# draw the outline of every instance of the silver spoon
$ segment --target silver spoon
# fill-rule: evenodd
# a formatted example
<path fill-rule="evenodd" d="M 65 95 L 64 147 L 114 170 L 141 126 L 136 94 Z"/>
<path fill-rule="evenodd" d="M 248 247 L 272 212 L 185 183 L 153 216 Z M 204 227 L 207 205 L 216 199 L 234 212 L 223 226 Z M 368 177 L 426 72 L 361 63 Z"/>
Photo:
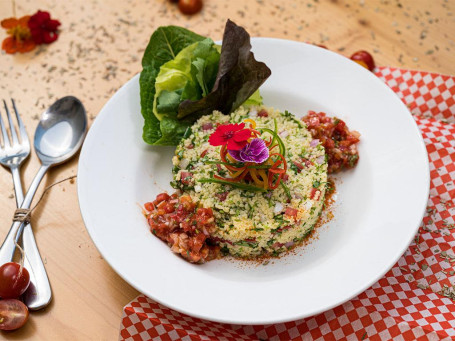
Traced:
<path fill-rule="evenodd" d="M 29 209 L 31 205 L 34 195 L 40 183 L 48 169 L 53 166 L 64 162 L 71 158 L 80 149 L 87 130 L 87 119 L 85 110 L 81 102 L 76 98 L 72 96 L 68 96 L 58 100 L 42 114 L 38 127 L 36 128 L 34 140 L 34 148 L 41 162 L 41 166 L 31 184 L 25 196 L 20 208 L 25 209 Z M 45 270 L 36 272 L 42 276 L 35 276 L 35 285 L 36 292 L 25 294 L 24 299 L 26 304 L 35 310 L 40 309 L 48 305 L 52 297 L 52 293 Z M 19 240 L 25 225 L 26 224 L 16 221 L 12 225 L 8 234 L 0 249 L 0 265 L 9 262 L 13 259 L 16 247 L 15 240 Z M 43 265 L 39 255 L 26 255 L 29 261 L 25 265 L 38 264 Z M 27 249 L 27 239 L 23 239 L 24 249 Z M 40 259 L 30 259 L 31 256 L 38 257 Z M 34 272 L 32 267 L 28 272 Z"/>

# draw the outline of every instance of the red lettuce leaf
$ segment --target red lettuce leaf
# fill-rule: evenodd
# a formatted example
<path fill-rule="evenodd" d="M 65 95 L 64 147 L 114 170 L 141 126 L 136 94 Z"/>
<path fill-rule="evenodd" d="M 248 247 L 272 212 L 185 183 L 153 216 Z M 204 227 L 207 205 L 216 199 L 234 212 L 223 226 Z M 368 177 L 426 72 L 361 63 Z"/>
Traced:
<path fill-rule="evenodd" d="M 186 100 L 180 103 L 177 118 L 183 118 L 191 115 L 193 119 L 207 114 L 211 114 L 213 110 L 218 110 L 225 114 L 229 114 L 236 109 L 250 97 L 265 81 L 271 74 L 270 70 L 264 63 L 256 61 L 254 55 L 251 51 L 250 37 L 246 30 L 228 19 L 224 32 L 218 72 L 214 85 L 210 93 L 205 97 L 196 101 Z"/>

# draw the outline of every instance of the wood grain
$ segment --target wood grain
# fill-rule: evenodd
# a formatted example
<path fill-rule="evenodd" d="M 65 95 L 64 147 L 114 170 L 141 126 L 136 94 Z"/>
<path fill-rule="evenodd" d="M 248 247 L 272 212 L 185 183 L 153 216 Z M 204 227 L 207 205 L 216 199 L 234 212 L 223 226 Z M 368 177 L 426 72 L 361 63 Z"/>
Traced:
<path fill-rule="evenodd" d="M 365 1 L 319 0 L 291 1 L 258 0 L 254 1 L 236 0 L 227 1 L 205 0 L 202 13 L 191 17 L 182 16 L 175 6 L 164 0 L 150 1 L 66 1 L 48 0 L 24 1 L 16 0 L 16 15 L 33 14 L 37 9 L 50 10 L 51 14 L 62 22 L 61 34 L 57 42 L 23 55 L 0 55 L 0 98 L 15 98 L 31 138 L 41 112 L 57 98 L 72 94 L 82 99 L 92 122 L 104 104 L 119 87 L 141 70 L 140 60 L 151 33 L 160 25 L 181 25 L 216 40 L 220 38 L 227 17 L 246 28 L 252 36 L 274 37 L 321 44 L 346 56 L 363 49 L 372 52 L 377 64 L 449 74 L 455 74 L 454 52 L 455 48 L 455 3 L 451 1 L 401 0 L 373 0 Z M 65 182 L 51 189 L 33 215 L 33 224 L 40 249 L 52 284 L 54 299 L 51 305 L 43 311 L 32 313 L 26 327 L 11 333 L 0 333 L 0 340 L 117 340 L 122 307 L 139 294 L 115 273 L 100 255 L 85 229 L 78 206 L 76 183 Z M 7 169 L 0 169 L 0 240 L 6 235 L 15 206 L 11 177 Z M 77 158 L 67 164 L 51 169 L 40 189 L 68 176 L 77 174 Z M 40 164 L 33 154 L 23 169 L 23 183 L 28 186 Z M 13 16 L 12 2 L 0 0 L 1 17 Z M 0 40 L 7 36 L 4 30 L 0 35 Z"/>

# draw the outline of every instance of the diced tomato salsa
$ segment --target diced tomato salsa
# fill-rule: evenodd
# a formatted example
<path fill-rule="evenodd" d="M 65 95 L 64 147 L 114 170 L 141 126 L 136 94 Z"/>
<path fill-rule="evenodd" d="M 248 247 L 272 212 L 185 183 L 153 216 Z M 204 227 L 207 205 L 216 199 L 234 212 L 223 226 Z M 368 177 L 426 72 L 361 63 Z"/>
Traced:
<path fill-rule="evenodd" d="M 328 117 L 325 113 L 321 112 L 317 113 L 313 111 L 309 111 L 308 115 L 302 118 L 302 119 L 306 124 L 314 139 L 318 139 L 324 147 L 328 156 L 328 174 L 335 173 L 344 169 L 352 168 L 358 163 L 359 155 L 357 148 L 357 144 L 360 140 L 360 134 L 356 131 L 350 131 L 344 121 L 335 117 Z"/>
<path fill-rule="evenodd" d="M 146 212 L 146 216 L 152 233 L 164 241 L 167 242 L 173 252 L 177 253 L 187 260 L 194 263 L 204 263 L 209 260 L 217 258 L 220 252 L 219 247 L 214 245 L 209 245 L 210 241 L 208 239 L 215 228 L 215 220 L 211 208 L 202 208 L 197 206 L 188 195 L 179 196 L 176 192 L 170 196 L 166 193 L 160 193 L 153 202 L 149 202 L 144 205 Z"/>

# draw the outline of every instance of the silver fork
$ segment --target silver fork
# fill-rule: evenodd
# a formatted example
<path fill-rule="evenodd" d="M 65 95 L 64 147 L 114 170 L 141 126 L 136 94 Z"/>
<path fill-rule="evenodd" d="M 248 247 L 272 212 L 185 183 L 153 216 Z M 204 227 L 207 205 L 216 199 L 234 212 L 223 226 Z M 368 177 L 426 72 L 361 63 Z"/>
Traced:
<path fill-rule="evenodd" d="M 3 144 L 0 143 L 0 164 L 10 169 L 12 174 L 15 192 L 17 208 L 21 206 L 24 196 L 20 176 L 20 167 L 23 162 L 30 154 L 30 144 L 26 130 L 24 125 L 17 110 L 14 100 L 12 99 L 12 104 L 18 124 L 17 132 L 11 115 L 5 100 L 3 100 L 4 107 L 9 124 L 11 139 L 9 138 L 5 124 L 0 113 L 0 127 Z M 24 224 L 22 239 L 18 241 L 15 236 L 8 234 L 5 239 L 4 243 L 22 242 L 22 246 L 25 254 L 24 261 L 24 265 L 30 275 L 30 285 L 23 297 L 24 301 L 30 310 L 38 310 L 43 308 L 48 305 L 52 297 L 50 283 L 34 237 L 32 228 L 30 224 Z"/>

